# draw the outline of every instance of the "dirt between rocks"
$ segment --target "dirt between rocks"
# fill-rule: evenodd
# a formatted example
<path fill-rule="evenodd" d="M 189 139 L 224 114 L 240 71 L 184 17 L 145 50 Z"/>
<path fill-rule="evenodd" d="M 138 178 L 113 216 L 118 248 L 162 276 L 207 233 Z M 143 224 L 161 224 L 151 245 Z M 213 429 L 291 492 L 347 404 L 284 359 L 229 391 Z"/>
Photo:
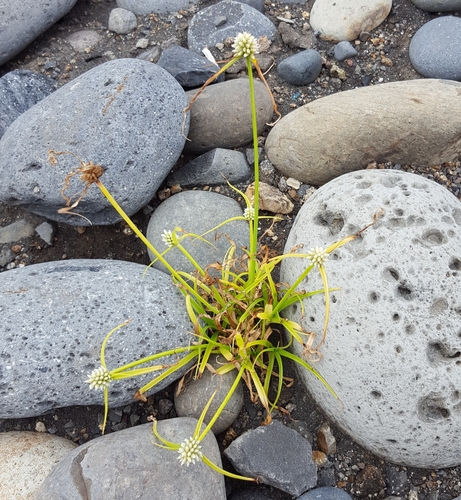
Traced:
<path fill-rule="evenodd" d="M 117 6 L 115 0 L 79 0 L 71 12 L 52 27 L 15 58 L 0 68 L 0 76 L 16 69 L 26 69 L 51 76 L 61 86 L 88 70 L 113 58 L 136 57 L 147 50 L 136 48 L 138 39 L 149 38 L 150 48 L 163 49 L 173 44 L 187 46 L 187 26 L 198 7 L 169 16 L 149 15 L 138 18 L 138 28 L 128 35 L 117 35 L 107 30 L 109 14 Z M 411 37 L 422 25 L 437 16 L 419 10 L 408 0 L 394 0 L 394 6 L 386 21 L 369 35 L 364 34 L 356 45 L 358 56 L 338 64 L 331 56 L 332 44 L 318 40 L 315 47 L 326 60 L 320 77 L 310 86 L 292 87 L 280 79 L 274 67 L 267 76 L 282 115 L 310 101 L 333 93 L 371 84 L 420 78 L 409 62 L 408 49 Z M 318 471 L 325 485 L 336 485 L 349 492 L 357 490 L 354 483 L 360 481 L 366 497 L 383 498 L 392 494 L 411 499 L 449 500 L 461 494 L 461 467 L 442 470 L 417 470 L 389 464 L 365 451 L 333 427 L 338 446 L 338 452 L 329 456 L 329 463 Z M 55 230 L 53 244 L 49 245 L 36 235 L 8 246 L 16 253 L 14 266 L 66 259 L 89 258 L 118 259 L 148 264 L 148 254 L 141 243 L 123 222 L 112 226 L 74 227 L 53 223 Z M 0 431 L 23 430 L 43 430 L 67 438 L 81 444 L 101 434 L 98 425 L 102 417 L 102 407 L 73 407 L 56 410 L 46 416 L 24 419 L 0 420 Z M 271 2 L 266 0 L 266 14 L 277 26 L 284 22 L 284 40 L 279 33 L 268 51 L 275 64 L 302 49 L 296 48 L 295 35 L 308 35 L 309 12 L 315 0 L 299 4 Z M 297 381 L 290 387 L 284 389 L 280 402 L 284 411 L 275 416 L 288 425 L 306 429 L 314 435 L 314 450 L 317 445 L 315 433 L 325 419 Z M 121 409 L 111 409 L 109 432 L 146 422 L 149 415 L 154 414 L 160 419 L 174 417 L 173 395 L 174 387 L 149 398 L 147 403 L 133 403 Z M 436 180 L 460 198 L 461 171 L 459 161 L 422 170 L 416 166 L 377 165 L 376 168 L 402 168 Z M 263 409 L 252 404 L 247 397 L 241 414 L 231 429 L 217 438 L 222 449 L 244 430 L 257 427 L 263 419 Z M 274 234 L 265 241 L 278 252 L 282 252 L 285 240 L 295 215 L 301 206 L 302 198 L 278 176 L 273 184 L 288 192 L 295 204 L 295 210 L 274 228 Z M 90 51 L 76 52 L 67 41 L 69 35 L 82 30 L 94 30 L 100 35 L 101 41 Z M 45 219 L 0 203 L 0 228 L 25 218 L 36 226 Z M 406 472 L 407 480 L 402 482 L 401 492 L 392 488 L 388 480 L 397 472 Z M 145 232 L 150 214 L 149 208 L 134 215 L 133 220 Z M 258 487 L 270 498 L 283 500 L 291 497 L 275 489 L 262 485 Z M 341 80 L 331 69 L 333 63 L 345 71 L 345 79 Z M 232 481 L 227 481 L 228 491 L 248 486 Z M 212 49 L 217 60 L 225 59 L 228 53 Z M 236 197 L 226 186 L 212 189 Z M 154 209 L 160 202 L 158 196 L 149 203 Z M 200 9 L 216 2 L 207 1 L 201 4 Z M 356 70 L 357 64 L 363 69 L 359 74 Z"/>

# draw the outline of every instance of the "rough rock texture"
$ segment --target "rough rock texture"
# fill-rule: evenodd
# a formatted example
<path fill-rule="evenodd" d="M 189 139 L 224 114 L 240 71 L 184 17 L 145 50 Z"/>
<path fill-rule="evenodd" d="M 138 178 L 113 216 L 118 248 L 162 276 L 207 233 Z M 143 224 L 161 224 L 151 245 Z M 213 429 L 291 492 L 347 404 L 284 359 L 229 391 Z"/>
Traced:
<path fill-rule="evenodd" d="M 2 27 L 0 31 L 0 66 L 16 55 L 41 34 L 67 13 L 75 4 L 77 0 L 50 0 L 45 3 L 39 2 L 35 0 L 22 0 L 17 2 L 9 0 L 0 0 L 0 26 Z"/>
<path fill-rule="evenodd" d="M 429 78 L 439 78 L 451 80 L 461 81 L 461 18 L 453 16 L 445 16 L 443 17 L 435 18 L 424 25 L 415 33 L 411 41 L 409 52 L 411 62 L 415 69 L 422 75 Z"/>
<path fill-rule="evenodd" d="M 319 32 L 322 39 L 334 42 L 355 40 L 362 32 L 370 32 L 384 21 L 392 8 L 392 0 L 342 0 L 339 2 L 336 0 L 316 0 L 310 12 L 310 24 L 313 30 Z"/>
<path fill-rule="evenodd" d="M 78 446 L 70 440 L 55 436 L 46 433 L 13 431 L 0 433 L 1 466 L 0 471 L 0 499 L 12 499 L 31 500 L 43 481 L 62 458 Z"/>
<path fill-rule="evenodd" d="M 342 92 L 314 101 L 290 113 L 277 123 L 268 135 L 265 145 L 267 157 L 280 172 L 312 185 L 321 185 L 342 174 L 364 168 L 371 162 L 389 162 L 430 166 L 453 160 L 459 153 L 461 146 L 461 124 L 457 117 L 461 114 L 461 84 L 451 81 L 427 79 L 390 83 Z"/>
<path fill-rule="evenodd" d="M 192 5 L 198 3 L 198 0 L 117 0 L 117 6 L 129 10 L 137 15 L 144 15 L 152 13 L 166 14 L 169 13 L 177 12 L 182 9 L 187 9 Z"/>
<path fill-rule="evenodd" d="M 82 259 L 33 265 L 0 273 L 0 315 L 2 319 L 0 330 L 0 357 L 3 361 L 0 373 L 0 418 L 21 418 L 44 414 L 54 408 L 64 406 L 102 404 L 102 391 L 90 390 L 85 381 L 88 373 L 99 366 L 101 344 L 106 334 L 116 326 L 131 318 L 131 323 L 115 332 L 106 349 L 106 362 L 109 370 L 160 351 L 188 345 L 192 326 L 185 310 L 183 297 L 167 275 L 156 270 L 146 271 L 143 265 L 119 261 Z M 146 376 L 113 383 L 109 399 L 111 406 L 116 407 L 132 402 L 136 390 L 153 377 Z M 173 377 L 158 385 L 157 391 L 172 382 Z"/>
<path fill-rule="evenodd" d="M 215 148 L 237 148 L 252 142 L 252 134 L 250 98 L 248 79 L 241 78 L 209 86 L 201 93 L 193 104 L 190 113 L 190 126 L 188 139 L 183 150 L 189 153 L 200 154 Z M 262 132 L 266 123 L 271 121 L 273 113 L 272 101 L 263 83 L 255 80 L 255 94 L 258 129 L 258 135 Z M 197 91 L 193 90 L 186 93 L 190 101 L 195 95 Z"/>
<path fill-rule="evenodd" d="M 336 250 L 326 263 L 329 286 L 342 288 L 333 292 L 327 338 L 321 348 L 322 358 L 315 366 L 337 393 L 341 404 L 307 371 L 300 371 L 300 376 L 323 411 L 344 431 L 365 448 L 389 461 L 415 467 L 440 468 L 461 464 L 461 443 L 457 438 L 461 420 L 461 374 L 459 370 L 461 345 L 461 202 L 440 185 L 412 174 L 385 170 L 367 170 L 341 176 L 319 189 L 301 208 L 287 241 L 286 250 L 302 244 L 306 252 L 312 247 L 325 247 L 369 224 L 378 210 L 383 209 L 385 214 L 358 239 Z M 293 306 L 287 313 L 288 318 L 301 322 L 306 330 L 322 333 L 325 309 L 323 296 L 315 296 L 306 302 L 304 320 L 299 306 Z M 281 282 L 293 283 L 307 264 L 302 259 L 287 259 L 282 264 Z M 300 285 L 303 289 L 316 290 L 323 287 L 317 272 Z"/>
<path fill-rule="evenodd" d="M 431 12 L 447 12 L 452 11 L 461 10 L 461 0 L 411 0 L 414 5 L 423 10 Z"/>
<path fill-rule="evenodd" d="M 179 183 L 182 187 L 194 187 L 198 185 L 222 185 L 227 181 L 233 184 L 244 182 L 248 180 L 253 173 L 243 153 L 227 149 L 217 148 L 196 158 L 172 173 L 166 178 L 167 185 L 172 186 Z"/>
<path fill-rule="evenodd" d="M 219 389 L 214 396 L 204 421 L 207 425 L 214 415 L 234 383 L 237 375 L 237 370 L 233 370 L 221 376 L 217 374 L 213 374 L 210 370 L 206 369 L 201 378 L 193 379 L 188 381 L 183 388 L 180 394 L 175 394 L 174 402 L 176 411 L 178 416 L 191 417 L 199 419 L 203 410 L 216 389 Z M 243 385 L 239 383 L 224 409 L 211 429 L 216 436 L 229 428 L 238 416 L 242 408 L 244 402 Z M 224 358 L 214 356 L 209 362 L 214 369 L 218 368 L 226 362 Z"/>
<path fill-rule="evenodd" d="M 148 203 L 180 155 L 185 140 L 181 132 L 187 100 L 183 90 L 173 77 L 161 68 L 148 62 L 135 59 L 118 59 L 98 66 L 65 85 L 21 115 L 7 130 L 0 141 L 0 177 L 5 180 L 0 184 L 0 200 L 15 205 L 19 205 L 31 212 L 74 225 L 89 225 L 84 218 L 56 212 L 66 204 L 60 193 L 66 175 L 79 166 L 78 160 L 70 154 L 59 156 L 57 166 L 51 166 L 47 159 L 49 150 L 70 151 L 83 161 L 102 165 L 105 169 L 102 180 L 106 187 L 130 216 Z M 96 187 L 92 186 L 76 209 L 72 210 L 86 217 L 94 224 L 112 224 L 121 218 Z M 83 185 L 78 176 L 73 176 L 66 196 L 81 194 Z"/>
<path fill-rule="evenodd" d="M 341 489 L 334 487 L 320 487 L 309 491 L 300 496 L 297 500 L 352 500 L 352 497 L 345 491 Z"/>
<path fill-rule="evenodd" d="M 26 70 L 16 70 L 8 73 L 0 79 L 0 139 L 9 125 L 24 112 L 41 100 L 55 91 L 57 87 L 55 82 L 50 78 L 46 76 Z"/>
<path fill-rule="evenodd" d="M 240 206 L 235 200 L 217 193 L 204 191 L 185 191 L 169 198 L 160 205 L 153 214 L 149 223 L 146 234 L 150 242 L 160 251 L 165 250 L 165 245 L 161 238 L 164 230 L 173 230 L 177 227 L 181 228 L 183 231 L 200 235 L 210 230 L 231 217 L 242 216 L 243 212 Z M 218 262 L 222 263 L 230 244 L 226 235 L 237 245 L 237 255 L 241 255 L 240 248 L 249 246 L 249 227 L 246 220 L 234 221 L 203 237 L 213 245 L 191 238 L 184 239 L 181 244 L 203 268 L 211 264 Z M 178 249 L 174 248 L 166 256 L 167 261 L 177 270 L 192 272 L 195 268 Z M 153 267 L 166 272 L 162 263 L 156 262 Z M 154 255 L 149 251 L 150 258 L 155 259 Z M 177 232 L 179 237 L 185 233 Z"/>
<path fill-rule="evenodd" d="M 272 22 L 263 14 L 254 8 L 240 2 L 229 0 L 225 0 L 200 10 L 192 19 L 189 24 L 188 33 L 188 49 L 201 53 L 202 49 L 206 47 L 211 47 L 222 42 L 229 37 L 234 38 L 238 33 L 245 32 L 249 32 L 256 38 L 266 36 L 269 40 L 273 40 L 276 32 L 276 28 Z M 221 20 L 217 23 L 217 19 Z"/>
<path fill-rule="evenodd" d="M 254 429 L 246 432 L 231 443 L 224 453 L 239 473 L 246 476 L 258 478 L 262 482 L 273 486 L 286 492 L 295 497 L 314 487 L 317 481 L 317 469 L 312 459 L 312 449 L 310 443 L 297 432 L 285 426 L 277 420 L 273 420 L 271 424 Z M 284 453 L 282 461 L 279 450 L 283 448 Z"/>
<path fill-rule="evenodd" d="M 161 444 L 152 433 L 152 424 L 144 424 L 101 437 L 79 447 L 64 458 L 46 479 L 33 500 L 85 500 L 89 498 L 96 500 L 118 499 L 129 500 L 158 498 L 174 499 L 226 500 L 224 477 L 200 461 L 189 467 L 180 465 L 177 452 L 159 447 L 155 443 Z M 177 418 L 158 422 L 158 431 L 163 438 L 176 443 L 180 443 L 193 435 L 197 421 L 191 418 Z M 212 461 L 221 466 L 221 460 L 217 443 L 212 433 L 208 433 L 201 443 L 203 453 Z"/>

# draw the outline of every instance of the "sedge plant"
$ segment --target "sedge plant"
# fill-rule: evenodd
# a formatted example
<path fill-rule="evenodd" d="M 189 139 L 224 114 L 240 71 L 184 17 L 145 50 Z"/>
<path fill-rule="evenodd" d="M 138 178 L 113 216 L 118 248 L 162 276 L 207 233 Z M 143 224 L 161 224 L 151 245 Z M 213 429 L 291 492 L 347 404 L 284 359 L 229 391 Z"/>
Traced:
<path fill-rule="evenodd" d="M 333 389 L 312 364 L 321 357 L 319 349 L 326 336 L 330 308 L 329 287 L 325 266 L 328 256 L 339 247 L 358 237 L 366 228 L 325 248 L 313 248 L 303 254 L 299 248 L 283 255 L 272 257 L 267 247 L 262 246 L 258 238 L 259 210 L 259 168 L 257 127 L 253 72 L 253 65 L 263 81 L 256 58 L 258 47 L 257 40 L 247 32 L 237 36 L 233 45 L 234 57 L 203 85 L 205 86 L 240 59 L 246 60 L 250 93 L 254 154 L 254 197 L 252 202 L 240 191 L 235 188 L 245 201 L 246 207 L 242 216 L 231 218 L 202 235 L 189 234 L 179 228 L 165 229 L 162 238 L 166 247 L 162 252 L 153 246 L 126 214 L 101 181 L 104 168 L 91 162 L 85 163 L 70 152 L 49 151 L 49 163 L 56 164 L 58 155 L 71 154 L 78 159 L 80 166 L 67 176 L 62 193 L 67 202 L 61 213 L 72 213 L 91 185 L 95 184 L 133 231 L 171 274 L 174 283 L 184 295 L 187 312 L 193 325 L 193 339 L 188 347 L 180 347 L 138 359 L 119 367 L 109 368 L 106 363 L 105 348 L 111 336 L 128 322 L 117 326 L 107 334 L 102 343 L 100 354 L 100 366 L 88 375 L 89 388 L 102 390 L 104 395 L 104 414 L 103 431 L 107 421 L 110 385 L 117 380 L 154 373 L 153 378 L 136 392 L 135 399 L 146 400 L 145 394 L 166 378 L 192 365 L 196 377 L 201 377 L 212 355 L 224 360 L 215 371 L 219 375 L 236 370 L 235 382 L 212 417 L 207 416 L 213 395 L 204 408 L 193 436 L 180 443 L 173 443 L 161 438 L 154 420 L 153 432 L 162 446 L 177 452 L 181 464 L 188 466 L 200 460 L 221 473 L 250 481 L 255 480 L 226 472 L 208 459 L 201 451 L 200 444 L 226 406 L 241 380 L 246 384 L 252 401 L 261 403 L 266 411 L 265 423 L 270 423 L 272 411 L 276 408 L 285 378 L 284 365 L 287 360 L 295 362 L 320 380 L 333 397 L 337 397 Z M 218 277 L 209 275 L 208 268 L 203 269 L 181 243 L 186 238 L 204 238 L 231 220 L 245 220 L 249 225 L 249 245 L 242 257 L 237 257 L 237 247 L 232 241 L 223 262 L 212 266 L 219 273 Z M 304 310 L 306 299 L 321 293 L 325 301 L 325 316 L 323 330 L 317 340 L 315 332 L 308 332 L 298 323 L 285 318 L 282 314 L 286 308 L 296 303 Z M 276 283 L 272 273 L 284 258 L 305 259 L 306 267 L 295 282 L 289 286 Z M 192 264 L 195 271 L 190 273 L 175 269 L 168 262 L 168 254 L 174 247 L 182 252 Z M 320 272 L 324 289 L 311 291 L 299 290 L 299 286 L 313 269 Z M 64 195 L 73 175 L 79 175 L 86 187 L 76 202 Z M 289 346 L 298 341 L 303 347 L 303 358 L 292 353 Z M 269 390 L 274 379 L 276 383 L 275 395 L 270 399 Z M 287 332 L 284 340 L 274 332 L 279 328 Z M 175 356 L 177 361 L 169 364 L 164 361 L 170 356 Z"/>

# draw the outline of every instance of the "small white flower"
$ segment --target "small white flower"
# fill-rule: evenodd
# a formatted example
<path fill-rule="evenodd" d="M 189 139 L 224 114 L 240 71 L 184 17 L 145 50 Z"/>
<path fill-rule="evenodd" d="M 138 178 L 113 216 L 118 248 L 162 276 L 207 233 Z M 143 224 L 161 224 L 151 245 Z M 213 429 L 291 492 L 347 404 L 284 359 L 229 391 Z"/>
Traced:
<path fill-rule="evenodd" d="M 240 33 L 235 37 L 233 47 L 233 51 L 236 56 L 245 57 L 250 57 L 252 60 L 255 56 L 255 54 L 259 53 L 259 46 L 257 41 L 255 37 L 249 33 L 245 32 L 244 33 Z"/>
<path fill-rule="evenodd" d="M 201 459 L 202 456 L 201 447 L 199 444 L 199 440 L 193 437 L 191 437 L 183 442 L 178 450 L 179 455 L 178 459 L 182 465 L 186 464 L 187 468 L 191 463 L 195 465 L 195 461 Z"/>
<path fill-rule="evenodd" d="M 255 211 L 253 207 L 246 207 L 244 211 L 244 216 L 248 221 L 253 220 L 254 220 L 255 215 Z"/>
<path fill-rule="evenodd" d="M 320 247 L 314 247 L 316 248 L 311 248 L 310 252 L 307 254 L 307 258 L 310 259 L 312 263 L 318 267 L 323 266 L 328 258 L 328 254 L 325 249 L 324 249 Z"/>
<path fill-rule="evenodd" d="M 85 382 L 90 384 L 90 389 L 104 389 L 109 387 L 111 380 L 112 382 L 112 377 L 109 371 L 104 367 L 102 366 L 96 369 L 94 369 L 91 373 L 87 373 L 89 378 Z"/>
<path fill-rule="evenodd" d="M 175 245 L 173 232 L 170 230 L 164 230 L 163 234 L 161 236 L 162 241 L 163 241 L 168 248 L 172 247 Z"/>

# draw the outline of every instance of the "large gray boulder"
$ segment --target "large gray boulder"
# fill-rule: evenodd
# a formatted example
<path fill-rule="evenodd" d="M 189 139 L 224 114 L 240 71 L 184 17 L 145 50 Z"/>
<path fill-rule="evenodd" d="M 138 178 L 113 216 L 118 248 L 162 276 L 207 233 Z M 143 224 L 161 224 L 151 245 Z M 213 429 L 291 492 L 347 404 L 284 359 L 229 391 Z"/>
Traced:
<path fill-rule="evenodd" d="M 342 174 L 364 168 L 371 162 L 389 162 L 430 166 L 453 160 L 458 155 L 461 148 L 461 123 L 458 117 L 461 113 L 461 83 L 451 81 L 426 79 L 389 83 L 342 92 L 322 98 L 301 107 L 282 118 L 269 133 L 265 145 L 268 158 L 279 171 L 307 184 L 321 185 Z"/>
<path fill-rule="evenodd" d="M 182 131 L 184 123 L 186 134 L 188 122 L 183 113 L 187 100 L 183 89 L 169 73 L 154 64 L 137 59 L 118 59 L 103 64 L 85 73 L 67 84 L 25 112 L 9 126 L 0 142 L 0 201 L 19 206 L 36 214 L 73 225 L 89 225 L 84 218 L 56 212 L 66 204 L 60 193 L 68 173 L 80 166 L 77 158 L 69 154 L 58 156 L 58 165 L 52 166 L 48 160 L 49 150 L 70 151 L 85 163 L 92 162 L 105 168 L 101 181 L 130 216 L 149 202 L 181 153 L 185 140 Z M 119 221 L 120 217 L 96 186 L 91 186 L 80 204 L 72 211 L 81 214 L 94 224 L 111 224 Z M 64 193 L 74 201 L 84 189 L 78 175 L 70 178 L 70 188 Z"/>
<path fill-rule="evenodd" d="M 128 325 L 116 331 L 107 346 L 105 359 L 109 370 L 140 358 L 162 351 L 189 345 L 192 326 L 187 315 L 183 297 L 166 274 L 152 269 L 144 274 L 145 266 L 122 261 L 82 260 L 43 263 L 0 273 L 0 288 L 3 292 L 0 304 L 0 357 L 3 361 L 0 373 L 0 418 L 23 418 L 44 414 L 57 407 L 103 404 L 103 391 L 90 390 L 86 381 L 89 372 L 100 366 L 100 350 L 103 339 L 109 331 L 126 320 L 133 319 Z M 116 407 L 132 402 L 135 392 L 154 375 L 112 382 L 109 400 L 111 406 Z M 176 379 L 172 376 L 157 386 L 154 391 L 160 390 Z M 174 364 L 178 357 L 166 361 Z M 185 370 L 179 370 L 177 377 L 181 376 Z"/>
<path fill-rule="evenodd" d="M 224 477 L 217 473 L 201 461 L 187 467 L 180 464 L 177 452 L 159 447 L 154 443 L 163 444 L 153 435 L 152 424 L 145 424 L 98 438 L 79 447 L 63 458 L 52 472 L 45 480 L 33 500 L 101 500 L 116 499 L 131 500 L 160 498 L 174 499 L 226 500 Z M 179 444 L 193 435 L 197 422 L 194 418 L 178 418 L 158 422 L 158 432 L 163 438 Z M 201 451 L 212 461 L 221 467 L 221 458 L 216 440 L 210 431 L 201 443 Z"/>
<path fill-rule="evenodd" d="M 431 12 L 444 12 L 461 10 L 461 0 L 411 0 L 414 5 L 423 10 Z"/>
<path fill-rule="evenodd" d="M 12 58 L 20 52 L 36 38 L 71 10 L 77 0 L 49 0 L 45 3 L 34 0 L 22 0 L 17 2 L 9 0 L 0 0 L 0 66 Z"/>
<path fill-rule="evenodd" d="M 182 9 L 186 9 L 199 2 L 196 0 L 117 0 L 117 6 L 133 12 L 134 14 L 143 16 L 152 13 L 166 14 L 180 11 Z"/>
<path fill-rule="evenodd" d="M 440 185 L 417 175 L 386 170 L 367 170 L 344 175 L 321 187 L 301 208 L 287 241 L 286 251 L 300 245 L 305 253 L 312 247 L 325 247 L 359 230 L 372 221 L 375 213 L 382 208 L 385 214 L 359 238 L 335 251 L 325 264 L 330 287 L 340 287 L 339 291 L 331 292 L 331 312 L 326 340 L 321 349 L 322 358 L 314 365 L 338 394 L 339 403 L 318 380 L 305 370 L 299 370 L 300 378 L 328 417 L 363 447 L 386 460 L 412 467 L 441 468 L 459 465 L 461 461 L 461 443 L 458 437 L 461 424 L 461 373 L 459 369 L 461 346 L 461 202 Z M 305 312 L 296 304 L 286 313 L 287 318 L 301 323 L 306 330 L 315 332 L 319 341 L 323 327 L 325 308 L 323 295 L 317 295 L 305 301 Z M 308 264 L 305 259 L 286 259 L 281 271 L 281 282 L 293 283 Z M 315 269 L 302 284 L 302 289 L 315 290 L 324 288 Z M 301 355 L 302 346 L 294 345 L 296 354 Z"/>

